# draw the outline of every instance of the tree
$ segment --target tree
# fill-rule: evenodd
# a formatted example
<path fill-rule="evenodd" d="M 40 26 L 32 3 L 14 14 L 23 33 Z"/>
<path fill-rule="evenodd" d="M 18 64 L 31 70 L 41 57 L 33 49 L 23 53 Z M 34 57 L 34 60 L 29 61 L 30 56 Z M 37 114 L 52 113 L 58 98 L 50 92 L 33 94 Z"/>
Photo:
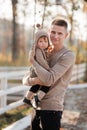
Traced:
<path fill-rule="evenodd" d="M 18 38 L 18 26 L 16 22 L 17 10 L 16 3 L 17 5 L 17 0 L 12 0 L 12 4 L 13 18 L 13 27 L 12 25 L 13 29 L 12 27 L 13 31 L 12 44 L 12 60 L 14 61 L 18 59 L 19 57 L 19 51 Z"/>
<path fill-rule="evenodd" d="M 87 83 L 87 37 L 86 39 L 86 69 L 84 79 Z M 86 18 L 87 16 L 87 0 L 84 0 L 84 5 L 83 10 L 86 14 Z M 86 31 L 87 29 L 87 23 L 86 25 Z M 87 19 L 86 20 L 87 22 Z"/>

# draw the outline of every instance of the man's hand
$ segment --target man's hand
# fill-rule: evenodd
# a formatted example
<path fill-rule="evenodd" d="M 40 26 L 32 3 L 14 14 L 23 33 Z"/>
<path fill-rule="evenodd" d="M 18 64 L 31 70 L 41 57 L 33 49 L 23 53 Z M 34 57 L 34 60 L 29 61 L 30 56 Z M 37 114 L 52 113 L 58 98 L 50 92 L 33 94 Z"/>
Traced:
<path fill-rule="evenodd" d="M 35 78 L 30 78 L 28 79 L 28 83 L 30 86 L 38 84 L 40 85 L 44 85 L 44 83 L 37 77 L 33 77 Z"/>

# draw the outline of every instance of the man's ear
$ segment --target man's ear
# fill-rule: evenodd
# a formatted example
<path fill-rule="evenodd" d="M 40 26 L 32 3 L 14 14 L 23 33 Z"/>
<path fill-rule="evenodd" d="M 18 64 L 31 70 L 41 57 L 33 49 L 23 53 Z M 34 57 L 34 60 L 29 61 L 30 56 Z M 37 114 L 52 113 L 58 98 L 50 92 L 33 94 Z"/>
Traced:
<path fill-rule="evenodd" d="M 69 37 L 69 32 L 67 32 L 65 36 L 65 38 Z"/>

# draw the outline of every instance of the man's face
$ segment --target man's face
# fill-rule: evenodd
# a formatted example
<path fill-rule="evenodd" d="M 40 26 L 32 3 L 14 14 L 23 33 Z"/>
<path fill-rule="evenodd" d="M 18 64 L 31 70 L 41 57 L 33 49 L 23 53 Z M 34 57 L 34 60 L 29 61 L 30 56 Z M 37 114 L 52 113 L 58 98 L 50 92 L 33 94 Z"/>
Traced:
<path fill-rule="evenodd" d="M 55 25 L 51 25 L 50 33 L 50 37 L 51 41 L 54 46 L 55 47 L 60 46 L 58 45 L 63 44 L 63 42 L 67 36 L 68 35 L 67 31 L 65 27 Z"/>

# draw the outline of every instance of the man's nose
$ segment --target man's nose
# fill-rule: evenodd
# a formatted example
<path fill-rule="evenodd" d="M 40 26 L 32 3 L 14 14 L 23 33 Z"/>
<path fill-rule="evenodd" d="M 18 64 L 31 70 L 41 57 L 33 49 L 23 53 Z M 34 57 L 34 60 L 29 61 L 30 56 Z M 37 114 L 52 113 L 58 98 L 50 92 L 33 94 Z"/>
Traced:
<path fill-rule="evenodd" d="M 57 34 L 54 35 L 55 38 L 59 38 L 59 35 Z"/>

